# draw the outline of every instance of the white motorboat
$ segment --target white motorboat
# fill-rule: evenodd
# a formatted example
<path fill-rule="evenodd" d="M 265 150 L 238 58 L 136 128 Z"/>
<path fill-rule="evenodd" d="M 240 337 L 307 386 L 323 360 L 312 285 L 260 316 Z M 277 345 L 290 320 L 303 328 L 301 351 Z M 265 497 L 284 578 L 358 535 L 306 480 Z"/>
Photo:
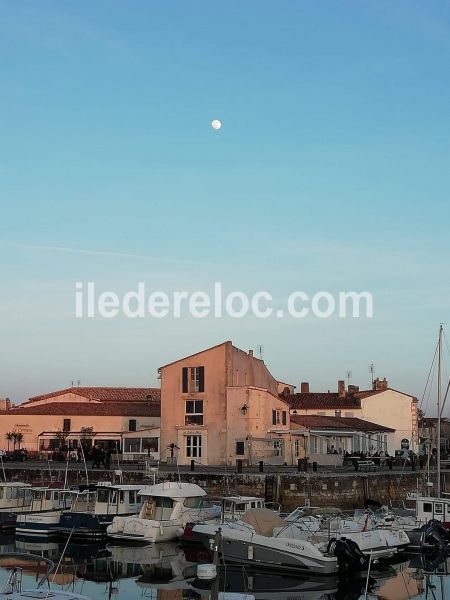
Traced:
<path fill-rule="evenodd" d="M 139 492 L 140 496 L 145 500 L 138 516 L 122 517 L 115 517 L 112 523 L 107 529 L 108 536 L 115 539 L 145 544 L 173 540 L 183 535 L 186 524 L 192 523 L 216 521 L 220 515 L 220 507 L 205 502 L 206 492 L 198 485 L 182 482 L 164 482 L 144 489 Z"/>
<path fill-rule="evenodd" d="M 400 551 L 404 550 L 411 542 L 404 529 L 388 527 L 369 510 L 357 510 L 351 515 L 347 515 L 337 508 L 326 508 L 304 509 L 297 520 L 293 520 L 293 514 L 286 516 L 286 521 L 299 528 L 307 539 L 316 543 L 329 543 L 332 539 L 343 540 L 350 540 L 356 544 L 362 553 L 373 558 L 390 558 Z"/>
<path fill-rule="evenodd" d="M 58 489 L 47 487 L 32 487 L 24 490 L 26 510 L 24 510 L 17 515 L 16 526 L 16 534 L 28 536 L 45 536 L 57 533 L 62 512 L 70 506 L 72 493 L 69 489 Z"/>
<path fill-rule="evenodd" d="M 248 510 L 240 521 L 217 524 L 199 524 L 193 527 L 193 532 L 199 534 L 205 546 L 211 548 L 214 544 L 214 539 L 220 529 L 220 544 L 219 553 L 225 563 L 234 562 L 255 567 L 294 571 L 312 572 L 316 574 L 331 575 L 338 571 L 338 562 L 336 557 L 331 555 L 327 551 L 326 544 L 316 544 L 309 542 L 299 528 L 285 521 L 272 511 L 264 508 Z"/>

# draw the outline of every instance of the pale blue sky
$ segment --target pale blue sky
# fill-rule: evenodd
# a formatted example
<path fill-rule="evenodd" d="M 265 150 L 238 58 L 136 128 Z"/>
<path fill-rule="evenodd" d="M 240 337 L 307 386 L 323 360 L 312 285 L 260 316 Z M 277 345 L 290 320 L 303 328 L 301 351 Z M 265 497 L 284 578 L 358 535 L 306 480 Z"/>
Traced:
<path fill-rule="evenodd" d="M 153 385 L 159 365 L 229 338 L 245 350 L 263 343 L 265 360 L 275 376 L 296 384 L 308 379 L 315 390 L 330 389 L 351 369 L 354 383 L 367 386 L 369 362 L 395 387 L 421 395 L 440 322 L 448 320 L 450 289 L 449 246 L 450 118 L 450 8 L 447 2 L 398 1 L 394 2 L 136 1 L 27 1 L 0 1 L 0 278 L 0 395 L 17 401 L 82 380 L 83 385 Z M 75 321 L 74 290 L 76 280 L 96 282 L 99 289 L 127 290 L 144 280 L 149 289 L 211 289 L 214 281 L 223 280 L 225 289 L 268 290 L 282 300 L 291 290 L 369 290 L 374 294 L 375 316 L 372 320 L 215 319 Z M 219 133 L 210 128 L 212 118 L 223 120 Z"/>

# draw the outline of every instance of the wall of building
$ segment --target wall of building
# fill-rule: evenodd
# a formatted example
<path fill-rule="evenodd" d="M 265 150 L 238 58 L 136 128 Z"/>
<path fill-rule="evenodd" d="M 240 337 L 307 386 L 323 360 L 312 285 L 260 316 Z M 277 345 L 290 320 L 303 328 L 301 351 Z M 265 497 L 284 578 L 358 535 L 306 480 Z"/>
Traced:
<path fill-rule="evenodd" d="M 395 433 L 389 436 L 389 453 L 393 455 L 395 451 L 400 449 L 402 439 L 408 439 L 410 443 L 410 448 L 415 451 L 418 451 L 417 403 L 412 397 L 390 389 L 361 399 L 361 418 L 371 422 L 386 426 L 395 429 Z"/>
<path fill-rule="evenodd" d="M 214 452 L 222 456 L 226 456 L 226 393 L 227 377 L 231 378 L 232 365 L 227 369 L 227 344 L 222 344 L 206 351 L 201 352 L 161 368 L 161 445 L 162 451 L 161 460 L 165 460 L 164 451 L 171 444 L 178 445 L 178 464 L 189 464 L 191 459 L 186 454 L 187 435 L 202 435 L 202 456 L 198 460 L 205 464 L 211 464 L 208 452 L 210 447 L 209 440 L 213 439 Z M 204 392 L 191 393 L 183 394 L 182 389 L 182 370 L 185 366 L 189 368 L 203 366 L 205 375 L 204 384 Z M 203 400 L 203 416 L 204 426 L 186 426 L 185 421 L 185 404 L 188 399 Z"/>
<path fill-rule="evenodd" d="M 284 440 L 280 453 L 274 450 L 274 438 L 278 438 L 277 432 L 288 432 L 290 428 L 289 411 L 288 405 L 278 398 L 264 389 L 252 387 L 234 387 L 227 387 L 227 464 L 234 465 L 239 457 L 254 464 L 261 460 L 273 464 L 286 462 L 285 454 L 287 449 Z M 237 454 L 236 442 L 244 442 L 245 454 Z M 279 411 L 280 423 L 273 425 L 273 410 Z M 285 415 L 285 425 L 282 417 L 283 411 Z M 217 460 L 222 459 L 218 455 Z"/>
<path fill-rule="evenodd" d="M 57 431 L 63 430 L 64 419 L 70 419 L 71 431 L 79 431 L 84 427 L 92 427 L 94 432 L 100 434 L 104 432 L 119 432 L 128 431 L 129 420 L 135 418 L 138 430 L 153 427 L 159 427 L 160 418 L 144 417 L 104 416 L 84 415 L 33 415 L 16 413 L 10 414 L 3 414 L 0 419 L 0 448 L 7 449 L 8 445 L 6 438 L 6 434 L 13 431 L 22 433 L 24 437 L 21 446 L 33 451 L 39 450 L 38 437 L 42 432 Z M 9 449 L 13 448 L 12 442 Z"/>

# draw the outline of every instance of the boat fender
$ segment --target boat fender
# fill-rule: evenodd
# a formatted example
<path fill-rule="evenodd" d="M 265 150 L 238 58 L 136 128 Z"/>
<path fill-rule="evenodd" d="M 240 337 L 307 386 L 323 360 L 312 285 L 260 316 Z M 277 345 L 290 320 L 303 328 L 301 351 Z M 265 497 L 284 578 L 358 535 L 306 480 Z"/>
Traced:
<path fill-rule="evenodd" d="M 197 578 L 200 580 L 211 580 L 216 578 L 217 574 L 217 569 L 215 564 L 199 564 L 197 567 Z"/>

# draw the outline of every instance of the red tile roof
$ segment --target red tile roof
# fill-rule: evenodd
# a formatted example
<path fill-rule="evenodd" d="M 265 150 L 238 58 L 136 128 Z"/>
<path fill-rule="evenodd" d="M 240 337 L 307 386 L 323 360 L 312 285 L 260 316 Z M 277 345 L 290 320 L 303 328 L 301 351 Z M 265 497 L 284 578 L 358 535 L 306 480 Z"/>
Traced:
<path fill-rule="evenodd" d="M 292 415 L 290 419 L 292 425 L 299 425 L 307 428 L 308 429 L 330 429 L 334 430 L 339 429 L 351 431 L 362 431 L 373 432 L 377 431 L 392 432 L 396 430 L 361 419 L 353 417 L 331 417 L 315 415 Z"/>
<path fill-rule="evenodd" d="M 106 416 L 147 417 L 160 417 L 160 403 L 156 402 L 114 402 L 110 401 L 101 403 L 75 402 L 57 402 L 39 405 L 28 404 L 19 406 L 7 412 L 8 414 L 25 415 L 45 415 Z"/>
<path fill-rule="evenodd" d="M 330 392 L 326 393 L 298 393 L 280 397 L 290 406 L 291 410 L 296 409 L 327 409 L 331 410 L 338 409 L 357 409 L 361 407 L 359 400 L 351 396 L 347 396 L 340 398 L 337 392 Z"/>
<path fill-rule="evenodd" d="M 158 388 L 142 388 L 120 387 L 73 387 L 33 397 L 21 405 L 23 406 L 38 401 L 48 399 L 66 394 L 72 393 L 76 395 L 101 402 L 146 402 L 151 401 L 160 402 L 161 396 L 161 390 Z"/>

